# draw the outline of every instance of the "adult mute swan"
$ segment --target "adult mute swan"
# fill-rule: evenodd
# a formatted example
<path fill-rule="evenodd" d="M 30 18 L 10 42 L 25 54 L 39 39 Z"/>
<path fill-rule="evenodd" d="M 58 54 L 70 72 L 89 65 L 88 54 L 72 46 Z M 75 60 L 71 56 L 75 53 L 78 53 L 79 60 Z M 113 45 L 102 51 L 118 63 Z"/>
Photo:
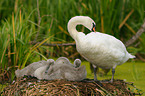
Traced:
<path fill-rule="evenodd" d="M 116 66 L 124 63 L 130 58 L 134 58 L 136 57 L 127 52 L 125 45 L 119 40 L 114 37 L 110 35 L 98 32 L 95 32 L 95 23 L 90 17 L 86 16 L 75 16 L 69 20 L 68 25 L 67 24 L 68 31 L 73 39 L 75 40 L 76 44 L 76 48 L 79 53 L 88 61 L 93 64 L 94 70 L 94 80 L 97 80 L 96 72 L 96 68 L 99 67 L 103 69 L 112 69 L 112 75 L 111 82 L 113 82 L 114 75 Z M 76 29 L 77 24 L 78 25 L 82 25 L 89 29 L 90 31 L 94 31 L 92 32 L 91 32 L 86 35 L 82 32 L 78 32 Z"/>

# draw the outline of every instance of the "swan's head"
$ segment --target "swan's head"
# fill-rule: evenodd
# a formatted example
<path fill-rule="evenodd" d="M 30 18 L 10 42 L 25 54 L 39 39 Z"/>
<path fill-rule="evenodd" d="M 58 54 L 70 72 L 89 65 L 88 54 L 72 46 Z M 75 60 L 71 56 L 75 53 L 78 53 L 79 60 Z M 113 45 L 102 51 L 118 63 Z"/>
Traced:
<path fill-rule="evenodd" d="M 74 64 L 75 68 L 79 67 L 81 64 L 81 60 L 79 59 L 75 59 Z"/>
<path fill-rule="evenodd" d="M 69 20 L 68 25 L 68 29 L 69 29 L 69 25 L 72 25 L 70 26 L 71 28 L 73 24 L 74 26 L 79 25 L 83 25 L 91 31 L 95 32 L 96 23 L 95 25 L 95 23 L 90 17 L 86 16 L 77 16 L 73 17 Z"/>
<path fill-rule="evenodd" d="M 96 24 L 95 23 L 90 17 L 86 16 L 79 16 L 84 20 L 82 24 L 83 25 L 90 30 L 90 31 L 95 32 Z"/>

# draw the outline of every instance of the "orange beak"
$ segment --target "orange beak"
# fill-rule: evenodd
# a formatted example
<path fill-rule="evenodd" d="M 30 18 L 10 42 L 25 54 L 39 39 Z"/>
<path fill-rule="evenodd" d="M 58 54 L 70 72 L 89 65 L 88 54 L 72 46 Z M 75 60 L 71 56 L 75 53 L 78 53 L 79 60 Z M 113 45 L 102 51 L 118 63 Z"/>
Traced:
<path fill-rule="evenodd" d="M 95 32 L 96 25 L 94 24 L 96 23 L 92 23 L 93 25 L 92 29 L 90 30 L 94 32 Z"/>
<path fill-rule="evenodd" d="M 95 27 L 93 27 L 92 31 L 95 32 Z"/>

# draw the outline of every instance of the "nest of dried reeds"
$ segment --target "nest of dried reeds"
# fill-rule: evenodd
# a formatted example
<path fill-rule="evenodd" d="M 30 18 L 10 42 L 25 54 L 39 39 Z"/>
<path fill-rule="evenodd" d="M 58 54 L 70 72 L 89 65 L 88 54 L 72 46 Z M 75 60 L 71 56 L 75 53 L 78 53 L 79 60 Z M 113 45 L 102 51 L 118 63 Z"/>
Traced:
<path fill-rule="evenodd" d="M 112 83 L 102 83 L 102 86 L 101 86 L 95 82 L 78 82 L 63 80 L 51 80 L 53 81 L 41 80 L 41 81 L 35 78 L 29 78 L 25 77 L 25 78 L 18 79 L 11 84 L 4 88 L 2 95 L 12 96 L 16 95 L 17 96 L 27 96 L 40 95 L 47 96 L 45 95 L 52 96 L 97 96 L 101 95 L 105 96 L 107 95 L 112 96 L 110 95 L 125 96 L 132 96 L 137 95 L 135 94 L 142 95 L 139 93 L 134 93 L 129 90 L 128 85 L 134 85 L 131 83 L 127 83 L 122 80 L 116 80 Z M 90 81 L 89 79 L 88 81 Z"/>

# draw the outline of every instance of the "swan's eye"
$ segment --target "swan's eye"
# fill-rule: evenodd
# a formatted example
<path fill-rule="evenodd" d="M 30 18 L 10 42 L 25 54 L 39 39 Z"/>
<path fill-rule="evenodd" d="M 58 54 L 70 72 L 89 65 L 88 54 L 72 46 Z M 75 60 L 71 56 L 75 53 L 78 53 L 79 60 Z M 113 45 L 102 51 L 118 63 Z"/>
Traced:
<path fill-rule="evenodd" d="M 95 32 L 96 27 L 95 23 L 91 23 L 93 24 L 92 30 L 91 31 Z"/>
<path fill-rule="evenodd" d="M 96 27 L 95 23 L 93 23 L 93 27 Z"/>

